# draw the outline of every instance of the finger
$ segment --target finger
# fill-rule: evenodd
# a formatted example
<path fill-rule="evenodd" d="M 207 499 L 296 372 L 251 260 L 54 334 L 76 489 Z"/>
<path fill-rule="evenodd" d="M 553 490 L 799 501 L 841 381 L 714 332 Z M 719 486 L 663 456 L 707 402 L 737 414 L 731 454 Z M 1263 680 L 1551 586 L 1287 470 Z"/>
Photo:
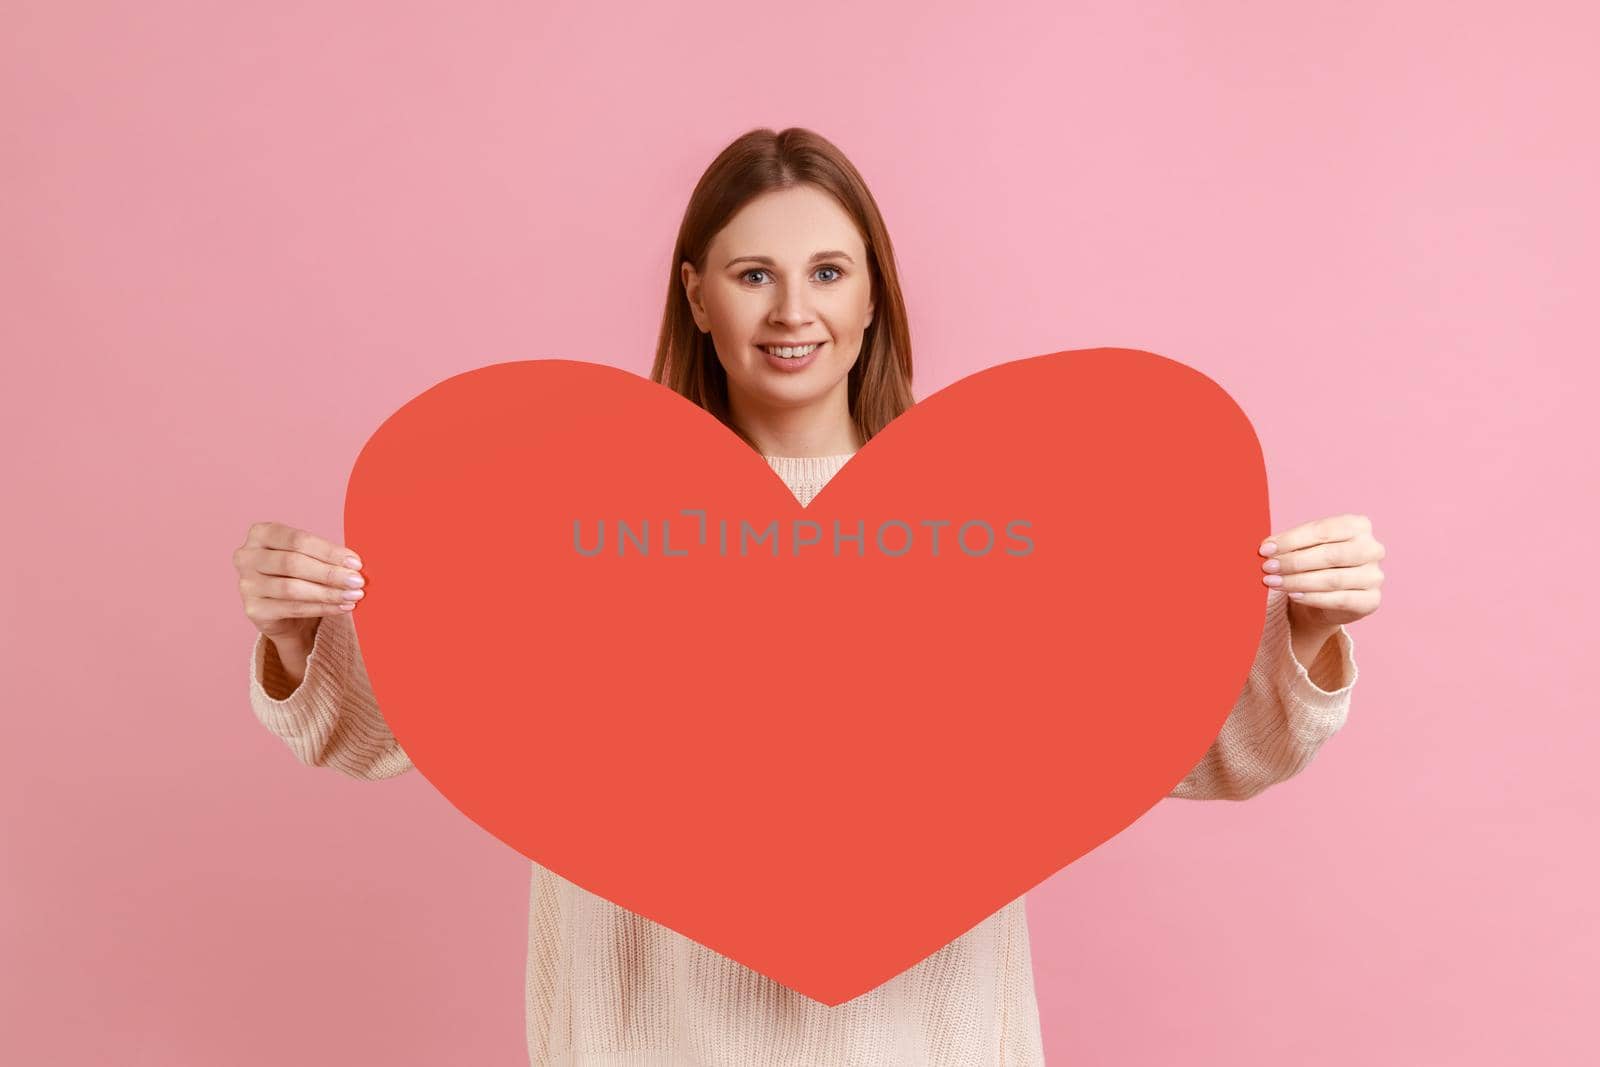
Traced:
<path fill-rule="evenodd" d="M 1367 563 L 1359 566 L 1327 568 L 1301 573 L 1283 575 L 1280 587 L 1284 592 L 1319 592 L 1341 590 L 1356 590 L 1375 589 L 1382 585 L 1382 574 L 1376 564 Z"/>
<path fill-rule="evenodd" d="M 1308 607 L 1344 610 L 1358 613 L 1363 616 L 1372 614 L 1376 610 L 1380 600 L 1380 593 L 1372 590 L 1333 590 L 1318 592 L 1307 592 L 1290 594 L 1293 598 L 1293 603 Z"/>
<path fill-rule="evenodd" d="M 259 549 L 256 570 L 263 575 L 300 579 L 333 589 L 362 588 L 365 584 L 365 578 L 354 570 L 330 564 L 298 552 L 269 549 Z"/>
<path fill-rule="evenodd" d="M 355 606 L 354 601 L 347 604 L 337 604 L 295 600 L 280 601 L 272 598 L 252 598 L 246 605 L 246 615 L 254 622 L 304 617 L 323 616 L 349 613 Z"/>
<path fill-rule="evenodd" d="M 1370 530 L 1371 524 L 1365 516 L 1346 514 L 1319 519 L 1296 526 L 1266 539 L 1258 550 L 1259 554 L 1270 556 L 1301 549 L 1322 543 L 1348 540 Z"/>
<path fill-rule="evenodd" d="M 300 529 L 274 522 L 265 522 L 252 525 L 247 540 L 247 545 L 281 551 L 294 551 L 328 564 L 359 570 L 362 564 L 358 555 L 352 550 Z"/>
<path fill-rule="evenodd" d="M 291 577 L 257 576 L 241 582 L 241 587 L 247 595 L 276 600 L 312 601 L 326 603 L 335 603 L 362 600 L 366 592 L 361 589 L 341 589 L 319 583 Z"/>
<path fill-rule="evenodd" d="M 1350 540 L 1327 542 L 1288 552 L 1280 551 L 1264 561 L 1261 569 L 1266 572 L 1284 575 L 1327 568 L 1356 567 L 1379 558 L 1368 539 L 1362 535 Z"/>

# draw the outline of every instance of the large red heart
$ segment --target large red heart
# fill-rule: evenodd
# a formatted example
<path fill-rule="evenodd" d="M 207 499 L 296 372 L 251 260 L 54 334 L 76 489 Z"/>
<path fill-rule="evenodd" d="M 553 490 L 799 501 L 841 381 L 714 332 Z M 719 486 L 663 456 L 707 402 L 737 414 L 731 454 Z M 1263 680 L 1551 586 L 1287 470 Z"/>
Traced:
<path fill-rule="evenodd" d="M 644 377 L 602 365 L 556 359 L 502 363 L 449 378 L 403 406 L 365 444 L 347 489 L 345 541 L 362 549 L 369 595 L 354 620 L 374 692 L 392 730 L 421 773 L 478 826 L 563 877 L 828 1005 L 840 1004 L 905 970 L 1136 820 L 1174 787 L 1214 740 L 1244 683 L 1265 621 L 1256 547 L 1269 527 L 1264 462 L 1250 422 L 1218 384 L 1182 364 L 1140 350 L 1098 349 L 1041 355 L 983 370 L 921 401 L 866 444 L 805 509 L 760 456 L 702 408 Z M 604 519 L 604 551 L 591 550 Z"/>

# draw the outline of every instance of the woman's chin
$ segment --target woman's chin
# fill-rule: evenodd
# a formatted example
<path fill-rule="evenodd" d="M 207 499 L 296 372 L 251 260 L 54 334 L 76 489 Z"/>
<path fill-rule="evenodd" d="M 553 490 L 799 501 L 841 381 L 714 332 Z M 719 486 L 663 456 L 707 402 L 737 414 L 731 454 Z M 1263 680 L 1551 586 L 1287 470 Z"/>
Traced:
<path fill-rule="evenodd" d="M 791 407 L 802 406 L 814 402 L 820 403 L 828 398 L 835 389 L 844 385 L 844 375 L 835 379 L 809 375 L 803 376 L 806 380 L 779 374 L 758 375 L 758 380 L 747 385 L 745 391 L 747 395 L 758 400 L 765 400 Z"/>

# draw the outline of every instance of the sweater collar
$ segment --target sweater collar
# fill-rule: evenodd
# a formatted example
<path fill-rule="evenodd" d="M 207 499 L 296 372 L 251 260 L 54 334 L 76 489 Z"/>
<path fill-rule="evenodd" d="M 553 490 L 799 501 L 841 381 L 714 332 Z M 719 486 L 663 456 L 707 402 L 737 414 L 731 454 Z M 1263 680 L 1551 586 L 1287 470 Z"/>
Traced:
<path fill-rule="evenodd" d="M 819 480 L 825 481 L 830 478 L 856 453 L 846 453 L 826 456 L 808 457 L 763 456 L 771 467 L 783 480 L 791 484 Z"/>

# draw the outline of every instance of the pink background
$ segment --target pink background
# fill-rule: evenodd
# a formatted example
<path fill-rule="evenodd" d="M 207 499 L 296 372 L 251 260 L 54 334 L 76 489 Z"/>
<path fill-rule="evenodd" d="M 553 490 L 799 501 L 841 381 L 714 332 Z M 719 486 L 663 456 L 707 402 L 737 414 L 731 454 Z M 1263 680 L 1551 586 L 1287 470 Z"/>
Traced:
<path fill-rule="evenodd" d="M 250 715 L 246 687 L 250 640 L 230 558 L 252 521 L 279 520 L 340 538 L 344 483 L 361 444 L 391 410 L 446 376 L 505 359 L 582 357 L 648 373 L 676 226 L 694 180 L 721 146 L 751 126 L 809 125 L 839 143 L 868 177 L 893 233 L 912 315 L 920 397 L 992 363 L 1062 349 L 1112 345 L 1150 349 L 1200 368 L 1234 394 L 1255 423 L 1269 462 L 1274 529 L 1347 510 L 1369 515 L 1388 550 L 1383 610 L 1352 627 L 1361 672 L 1348 725 L 1303 775 L 1244 804 L 1165 801 L 1129 830 L 1028 894 L 1045 1041 L 1052 1064 L 1578 1063 L 1594 1046 L 1576 1019 L 1597 995 L 1593 756 L 1600 741 L 1593 670 L 1594 424 L 1595 19 L 1581 4 L 1101 4 L 648 7 L 488 4 L 8 4 L 0 67 L 6 543 L 4 811 L 0 1060 L 18 1063 L 521 1063 L 528 865 L 414 777 L 372 785 L 301 767 Z M 1144 636 L 1156 657 L 1206 617 L 1183 597 L 1182 564 L 1172 567 L 1172 625 Z M 465 610 L 494 592 L 493 567 L 442 559 Z"/>

